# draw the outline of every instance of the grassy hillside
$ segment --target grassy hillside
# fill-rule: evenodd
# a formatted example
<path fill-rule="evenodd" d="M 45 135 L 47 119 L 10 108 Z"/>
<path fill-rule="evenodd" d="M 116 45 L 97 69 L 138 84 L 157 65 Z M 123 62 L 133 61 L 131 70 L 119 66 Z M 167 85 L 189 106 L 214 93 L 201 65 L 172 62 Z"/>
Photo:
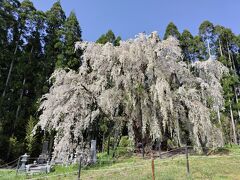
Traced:
<path fill-rule="evenodd" d="M 186 160 L 184 156 L 177 157 L 163 160 L 157 159 L 155 161 L 155 175 L 156 179 L 166 180 L 170 180 L 195 179 L 212 179 L 217 180 L 224 179 L 235 180 L 233 179 L 240 180 L 240 148 L 238 147 L 224 149 L 224 154 L 221 153 L 222 151 L 209 156 L 189 156 L 190 168 L 190 175 L 188 176 L 186 172 Z M 128 180 L 151 179 L 152 175 L 151 170 L 151 160 L 144 160 L 138 157 L 131 157 L 133 158 L 123 159 L 118 161 L 114 163 L 100 164 L 90 168 L 82 170 L 81 179 L 86 180 L 84 179 L 115 180 Z M 49 175 L 44 174 L 36 176 L 29 176 L 21 175 L 16 177 L 14 171 L 0 171 L 0 179 L 36 179 L 53 179 L 51 180 L 60 179 L 77 179 L 77 166 L 73 166 L 67 167 L 58 166 L 53 173 L 47 174 Z M 225 154 L 227 152 L 226 150 L 230 150 L 229 153 Z"/>

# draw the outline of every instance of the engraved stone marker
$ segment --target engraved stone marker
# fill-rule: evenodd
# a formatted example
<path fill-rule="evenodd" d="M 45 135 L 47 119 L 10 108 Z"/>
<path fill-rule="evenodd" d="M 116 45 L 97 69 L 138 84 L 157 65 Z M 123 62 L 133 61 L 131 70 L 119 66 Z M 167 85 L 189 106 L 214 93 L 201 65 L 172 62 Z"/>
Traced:
<path fill-rule="evenodd" d="M 46 162 L 48 158 L 48 141 L 44 141 L 43 144 L 42 148 L 42 152 L 40 156 L 39 154 L 38 163 L 41 164 L 46 163 Z"/>
<path fill-rule="evenodd" d="M 96 140 L 91 140 L 91 146 L 90 153 L 91 163 L 96 163 L 97 159 L 96 154 Z"/>

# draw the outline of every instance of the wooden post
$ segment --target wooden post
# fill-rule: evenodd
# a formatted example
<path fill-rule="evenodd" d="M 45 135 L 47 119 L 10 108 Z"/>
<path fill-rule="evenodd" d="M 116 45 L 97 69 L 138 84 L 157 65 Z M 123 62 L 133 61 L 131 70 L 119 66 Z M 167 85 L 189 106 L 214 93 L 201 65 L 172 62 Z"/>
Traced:
<path fill-rule="evenodd" d="M 80 155 L 79 165 L 78 176 L 78 180 L 80 180 L 81 168 L 82 159 L 82 155 Z"/>
<path fill-rule="evenodd" d="M 152 155 L 152 159 L 151 157 L 152 161 L 152 180 L 155 180 L 155 172 L 154 161 L 153 152 Z"/>
<path fill-rule="evenodd" d="M 188 147 L 187 146 L 185 147 L 186 159 L 187 173 L 188 176 L 190 173 L 189 163 L 188 154 Z"/>

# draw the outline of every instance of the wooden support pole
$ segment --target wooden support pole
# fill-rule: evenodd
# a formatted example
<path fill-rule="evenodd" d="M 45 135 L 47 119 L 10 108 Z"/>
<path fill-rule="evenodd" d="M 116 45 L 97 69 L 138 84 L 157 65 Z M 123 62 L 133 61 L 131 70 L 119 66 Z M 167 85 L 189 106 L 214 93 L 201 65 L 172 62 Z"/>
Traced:
<path fill-rule="evenodd" d="M 186 163 L 187 171 L 187 175 L 191 174 L 190 173 L 189 163 L 188 152 L 188 147 L 186 145 L 185 149 L 186 157 Z"/>
<path fill-rule="evenodd" d="M 78 176 L 78 180 L 80 180 L 81 169 L 82 159 L 82 155 L 80 155 L 79 165 Z"/>
<path fill-rule="evenodd" d="M 154 161 L 153 152 L 152 155 L 152 159 L 151 157 L 152 161 L 152 180 L 155 180 L 155 172 Z"/>

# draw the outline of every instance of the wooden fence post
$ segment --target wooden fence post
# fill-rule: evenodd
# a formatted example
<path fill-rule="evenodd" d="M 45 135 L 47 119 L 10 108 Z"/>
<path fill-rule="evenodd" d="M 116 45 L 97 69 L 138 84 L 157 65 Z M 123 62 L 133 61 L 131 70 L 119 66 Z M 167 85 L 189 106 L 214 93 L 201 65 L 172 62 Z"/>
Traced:
<path fill-rule="evenodd" d="M 187 173 L 188 176 L 190 173 L 189 163 L 188 154 L 188 147 L 187 146 L 185 147 L 186 159 Z"/>
<path fill-rule="evenodd" d="M 78 180 L 80 180 L 81 169 L 82 159 L 82 155 L 80 155 L 79 165 L 78 176 Z"/>
<path fill-rule="evenodd" d="M 152 180 L 155 180 L 155 172 L 154 161 L 153 152 L 152 155 L 152 159 L 151 157 L 152 161 Z"/>

